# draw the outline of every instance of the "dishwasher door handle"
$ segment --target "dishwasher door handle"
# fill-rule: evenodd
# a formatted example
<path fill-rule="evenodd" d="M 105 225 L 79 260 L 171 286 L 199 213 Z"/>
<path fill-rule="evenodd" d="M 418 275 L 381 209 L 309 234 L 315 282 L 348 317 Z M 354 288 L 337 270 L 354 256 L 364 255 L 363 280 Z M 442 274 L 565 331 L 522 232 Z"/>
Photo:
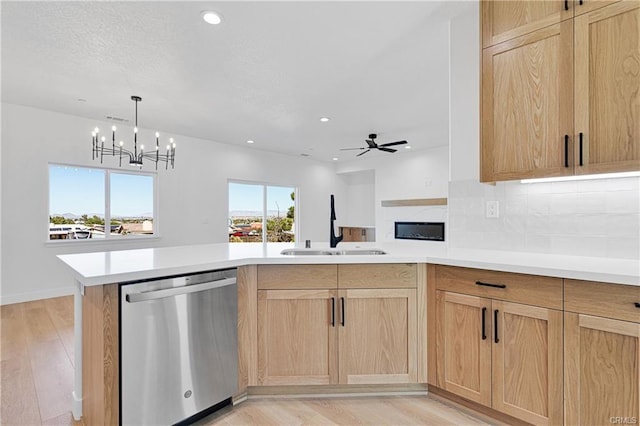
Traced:
<path fill-rule="evenodd" d="M 129 303 L 134 303 L 169 297 L 185 294 L 193 293 L 227 286 L 236 284 L 237 280 L 236 278 L 226 278 L 228 279 L 219 280 L 198 284 L 151 291 L 147 292 L 126 294 L 126 301 Z"/>

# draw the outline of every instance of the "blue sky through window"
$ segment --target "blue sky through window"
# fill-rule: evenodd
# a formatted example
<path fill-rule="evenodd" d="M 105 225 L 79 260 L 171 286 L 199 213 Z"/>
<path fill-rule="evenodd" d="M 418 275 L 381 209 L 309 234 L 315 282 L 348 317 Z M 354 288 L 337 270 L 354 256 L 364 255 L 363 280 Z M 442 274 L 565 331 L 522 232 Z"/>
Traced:
<path fill-rule="evenodd" d="M 85 214 L 92 215 L 104 216 L 105 198 L 105 171 L 100 169 L 58 165 L 49 165 L 49 215 L 72 214 L 78 216 Z M 148 175 L 127 174 L 112 172 L 110 176 L 111 180 L 111 217 L 129 217 L 152 216 L 153 212 L 153 177 Z"/>

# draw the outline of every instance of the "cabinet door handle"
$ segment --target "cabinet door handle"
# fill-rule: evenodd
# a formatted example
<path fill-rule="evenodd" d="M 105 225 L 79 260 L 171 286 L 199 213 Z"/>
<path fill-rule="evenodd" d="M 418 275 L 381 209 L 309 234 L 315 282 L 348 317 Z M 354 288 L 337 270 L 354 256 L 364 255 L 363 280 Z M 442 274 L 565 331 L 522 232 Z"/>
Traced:
<path fill-rule="evenodd" d="M 640 303 L 639 302 L 635 302 L 634 304 L 636 308 L 640 308 Z"/>
<path fill-rule="evenodd" d="M 495 343 L 499 343 L 498 330 L 498 322 L 499 310 L 494 310 L 494 341 Z"/>
<path fill-rule="evenodd" d="M 503 284 L 499 284 L 487 283 L 479 281 L 475 281 L 477 282 L 475 284 L 479 286 L 484 286 L 503 289 L 507 287 L 507 286 Z"/>
<path fill-rule="evenodd" d="M 569 10 L 568 0 L 565 0 L 564 3 L 564 8 L 565 10 Z"/>
<path fill-rule="evenodd" d="M 579 5 L 583 5 L 583 0 L 579 0 Z"/>
<path fill-rule="evenodd" d="M 486 330 L 486 313 L 487 309 L 488 308 L 484 307 L 482 309 L 482 340 L 486 340 L 487 339 Z"/>
<path fill-rule="evenodd" d="M 345 298 L 343 297 L 341 297 L 341 324 L 344 328 L 345 324 Z"/>
<path fill-rule="evenodd" d="M 335 298 L 333 297 L 331 297 L 331 326 L 334 327 L 335 327 Z"/>
<path fill-rule="evenodd" d="M 569 135 L 565 135 L 564 140 L 564 167 L 569 167 L 569 162 L 568 158 L 569 152 Z"/>
<path fill-rule="evenodd" d="M 579 134 L 579 165 L 582 166 L 583 166 L 583 134 L 581 131 Z"/>

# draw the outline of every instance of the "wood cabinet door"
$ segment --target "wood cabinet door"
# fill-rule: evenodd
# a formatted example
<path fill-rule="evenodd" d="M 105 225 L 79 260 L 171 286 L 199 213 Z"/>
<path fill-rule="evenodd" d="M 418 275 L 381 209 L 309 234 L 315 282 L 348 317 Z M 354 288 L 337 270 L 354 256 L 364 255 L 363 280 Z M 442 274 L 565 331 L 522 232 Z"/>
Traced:
<path fill-rule="evenodd" d="M 565 424 L 572 425 L 636 424 L 640 418 L 640 323 L 622 321 L 569 312 L 565 312 Z"/>
<path fill-rule="evenodd" d="M 510 0 L 502 1 L 488 0 L 481 3 L 482 22 L 482 44 L 484 48 L 524 35 L 573 17 L 573 2 L 558 0 L 535 1 L 527 0 Z"/>
<path fill-rule="evenodd" d="M 573 0 L 574 6 L 573 12 L 575 16 L 590 12 L 616 2 L 620 1 L 622 0 Z"/>
<path fill-rule="evenodd" d="M 640 1 L 621 1 L 579 16 L 575 18 L 575 135 L 576 145 L 575 154 L 576 174 L 640 170 Z"/>
<path fill-rule="evenodd" d="M 437 386 L 470 400 L 491 407 L 491 300 L 484 298 L 443 291 L 436 291 L 436 354 Z"/>
<path fill-rule="evenodd" d="M 337 383 L 337 308 L 336 290 L 258 290 L 258 385 L 316 385 Z"/>
<path fill-rule="evenodd" d="M 542 177 L 573 175 L 573 142 L 571 136 L 573 132 L 573 19 L 559 23 L 515 39 L 484 49 L 482 64 L 482 98 L 481 181 L 487 182 Z"/>
<path fill-rule="evenodd" d="M 339 291 L 339 372 L 339 383 L 346 384 L 417 383 L 417 338 L 416 289 L 349 289 Z"/>
<path fill-rule="evenodd" d="M 561 311 L 526 305 L 492 300 L 492 317 L 494 321 L 492 332 L 493 408 L 533 424 L 545 424 L 554 425 L 563 423 L 563 320 Z"/>

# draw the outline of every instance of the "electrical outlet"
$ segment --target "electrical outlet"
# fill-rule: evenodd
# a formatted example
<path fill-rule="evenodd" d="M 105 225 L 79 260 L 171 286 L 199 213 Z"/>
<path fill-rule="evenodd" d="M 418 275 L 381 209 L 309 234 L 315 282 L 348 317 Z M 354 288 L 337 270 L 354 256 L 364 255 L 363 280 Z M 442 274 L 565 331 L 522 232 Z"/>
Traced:
<path fill-rule="evenodd" d="M 489 218 L 498 218 L 499 216 L 499 202 L 497 201 L 487 201 L 486 204 L 486 217 Z"/>

